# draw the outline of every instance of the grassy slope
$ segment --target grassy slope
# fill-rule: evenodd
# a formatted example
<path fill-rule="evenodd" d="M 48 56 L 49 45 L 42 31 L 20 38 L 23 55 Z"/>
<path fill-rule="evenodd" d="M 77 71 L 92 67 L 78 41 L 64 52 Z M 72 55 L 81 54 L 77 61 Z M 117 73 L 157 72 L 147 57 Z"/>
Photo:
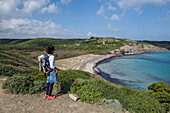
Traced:
<path fill-rule="evenodd" d="M 11 51 L 0 51 L 0 75 L 12 76 L 12 74 L 19 72 L 31 72 L 33 69 L 34 68 L 38 66 L 38 63 L 34 61 L 34 60 L 30 58 L 17 53 L 9 52 Z"/>
<path fill-rule="evenodd" d="M 129 41 L 129 40 L 124 39 L 106 38 L 100 38 L 82 39 L 61 39 L 43 38 L 36 38 L 38 39 L 34 39 L 28 40 L 30 39 L 20 40 L 22 39 L 16 40 L 0 40 L 0 43 L 3 44 L 0 48 L 1 49 L 9 49 L 26 50 L 44 50 L 45 47 L 49 45 L 54 45 L 59 51 L 59 49 L 70 50 L 80 50 L 97 51 L 108 51 L 119 48 L 125 44 L 130 44 L 134 43 Z"/>
<path fill-rule="evenodd" d="M 125 44 L 128 45 L 132 45 L 135 43 L 150 44 L 162 47 L 162 46 L 166 45 L 170 45 L 170 41 L 134 41 L 125 39 L 109 38 L 98 38 L 93 37 L 89 39 L 60 39 L 46 38 L 28 39 L 0 39 L 0 45 L 1 43 L 0 49 L 6 50 L 10 49 L 19 50 L 44 50 L 45 47 L 49 45 L 53 45 L 59 50 L 63 49 L 66 50 L 80 50 L 97 51 L 108 51 L 119 48 Z"/>

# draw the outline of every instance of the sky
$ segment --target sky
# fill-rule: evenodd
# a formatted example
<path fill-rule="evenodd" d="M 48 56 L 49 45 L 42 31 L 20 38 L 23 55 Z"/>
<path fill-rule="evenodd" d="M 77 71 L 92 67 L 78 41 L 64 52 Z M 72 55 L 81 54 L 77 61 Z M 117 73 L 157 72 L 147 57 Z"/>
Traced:
<path fill-rule="evenodd" d="M 107 37 L 124 38 L 134 40 L 145 40 L 166 41 L 170 41 L 170 0 L 0 0 L 0 39 L 4 38 L 9 39 L 23 39 L 44 37 L 57 38 L 69 39 L 70 38 L 89 38 L 93 36 L 96 37 Z"/>

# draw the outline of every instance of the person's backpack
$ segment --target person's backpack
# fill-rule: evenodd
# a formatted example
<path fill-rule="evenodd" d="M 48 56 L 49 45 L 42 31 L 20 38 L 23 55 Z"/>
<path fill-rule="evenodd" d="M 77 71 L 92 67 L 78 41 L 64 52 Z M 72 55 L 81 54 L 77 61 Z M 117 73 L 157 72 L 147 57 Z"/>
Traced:
<path fill-rule="evenodd" d="M 50 64 L 49 60 L 49 56 L 46 54 L 40 54 L 42 55 L 38 56 L 39 67 L 39 71 L 44 72 L 42 73 L 47 73 L 51 72 Z"/>

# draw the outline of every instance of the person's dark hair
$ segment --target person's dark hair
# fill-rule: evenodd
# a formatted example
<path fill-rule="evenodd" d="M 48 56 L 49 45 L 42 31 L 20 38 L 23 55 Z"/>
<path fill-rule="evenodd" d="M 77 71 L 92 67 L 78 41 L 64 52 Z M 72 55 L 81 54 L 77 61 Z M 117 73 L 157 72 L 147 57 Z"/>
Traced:
<path fill-rule="evenodd" d="M 46 47 L 46 50 L 47 54 L 52 54 L 52 51 L 55 50 L 54 46 L 50 45 L 51 46 Z"/>

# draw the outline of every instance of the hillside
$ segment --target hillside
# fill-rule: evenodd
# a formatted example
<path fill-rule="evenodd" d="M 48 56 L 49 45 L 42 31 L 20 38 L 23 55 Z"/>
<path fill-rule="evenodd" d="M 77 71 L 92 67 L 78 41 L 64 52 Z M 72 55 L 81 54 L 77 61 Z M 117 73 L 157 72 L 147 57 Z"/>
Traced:
<path fill-rule="evenodd" d="M 53 45 L 55 46 L 57 50 L 72 50 L 87 51 L 90 53 L 105 54 L 109 53 L 122 52 L 145 52 L 152 51 L 167 50 L 162 48 L 164 46 L 159 47 L 155 47 L 150 41 L 150 44 L 146 43 L 147 42 L 129 40 L 127 39 L 109 38 L 96 37 L 92 37 L 89 39 L 58 39 L 46 38 L 28 39 L 1 39 L 0 42 L 1 46 L 0 49 L 3 50 L 9 50 L 7 49 L 14 50 L 44 50 L 45 47 L 49 45 Z M 129 50 L 124 51 L 124 48 L 120 48 L 126 46 L 124 47 L 128 46 Z M 168 43 L 167 43 L 168 45 L 170 44 Z"/>
<path fill-rule="evenodd" d="M 0 75 L 11 76 L 16 73 L 22 72 L 23 73 L 27 73 L 32 72 L 34 68 L 37 68 L 38 63 L 33 60 L 33 59 L 26 56 L 22 55 L 18 53 L 14 53 L 10 51 L 0 51 Z"/>
<path fill-rule="evenodd" d="M 143 41 L 143 42 L 154 45 L 156 46 L 165 48 L 170 49 L 170 41 Z"/>

